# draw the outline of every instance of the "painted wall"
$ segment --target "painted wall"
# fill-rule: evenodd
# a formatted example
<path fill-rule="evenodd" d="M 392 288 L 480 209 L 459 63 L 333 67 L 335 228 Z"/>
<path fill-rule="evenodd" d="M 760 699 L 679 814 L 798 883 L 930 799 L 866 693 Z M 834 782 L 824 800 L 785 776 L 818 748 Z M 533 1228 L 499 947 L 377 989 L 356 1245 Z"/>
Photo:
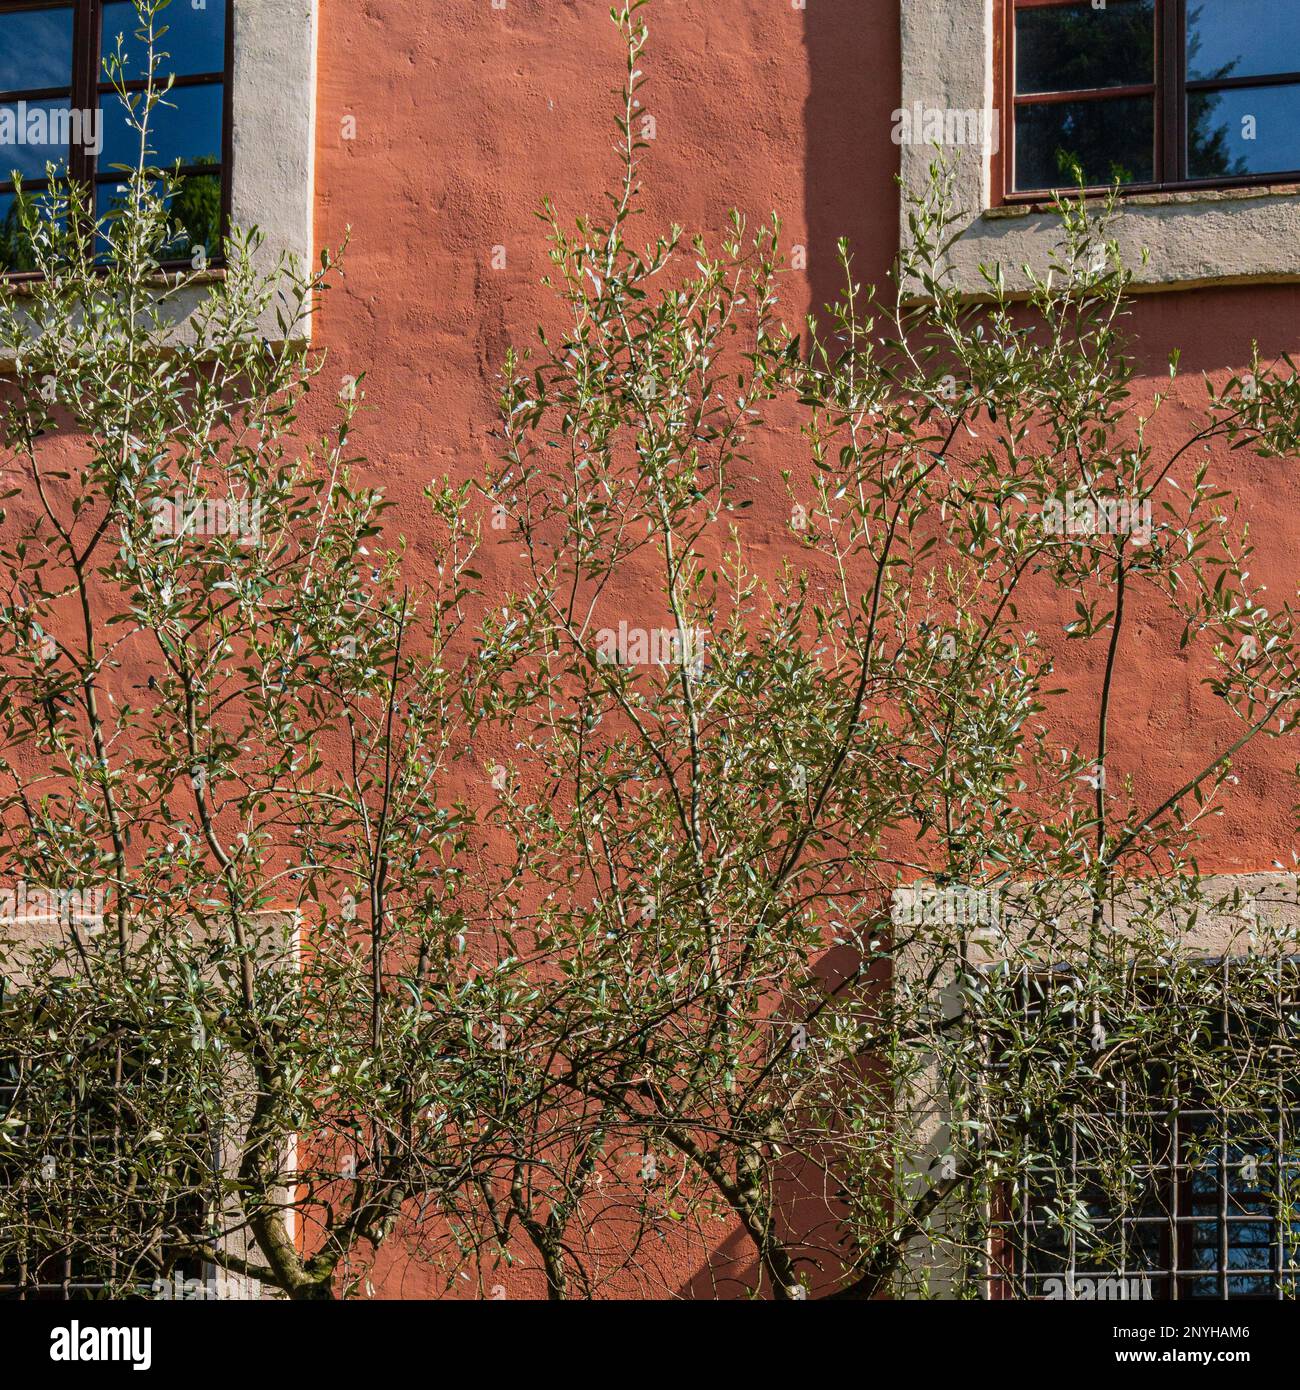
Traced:
<path fill-rule="evenodd" d="M 420 491 L 435 474 L 475 475 L 492 456 L 496 377 L 508 342 L 526 342 L 549 313 L 543 228 L 532 213 L 544 195 L 566 216 L 595 209 L 615 172 L 612 90 L 620 78 L 621 46 L 600 0 L 376 0 L 320 0 L 316 243 L 338 245 L 351 227 L 345 284 L 328 298 L 315 330 L 337 376 L 367 372 L 370 410 L 355 436 L 373 477 L 399 503 L 395 523 L 412 541 L 411 562 L 418 572 L 427 513 Z M 715 231 L 733 205 L 758 220 L 777 209 L 789 243 L 807 246 L 808 269 L 791 277 L 790 322 L 836 293 L 835 239 L 849 237 L 862 279 L 880 278 L 897 246 L 897 149 L 890 140 L 890 114 L 900 100 L 897 0 L 681 0 L 653 0 L 646 103 L 657 129 L 646 167 L 646 236 L 671 220 Z M 1173 789 L 1209 745 L 1235 737 L 1169 639 L 1139 609 L 1125 657 L 1112 739 L 1142 796 Z M 1198 372 L 1224 376 L 1247 361 L 1253 337 L 1268 356 L 1300 347 L 1300 286 L 1263 286 L 1155 295 L 1141 302 L 1131 322 L 1154 385 L 1163 379 L 1168 351 L 1181 347 L 1189 405 L 1203 398 Z M 1289 745 L 1267 742 L 1241 759 L 1236 817 L 1210 826 L 1206 867 L 1240 872 L 1290 860 L 1293 790 Z M 1300 482 L 1290 459 L 1265 464 L 1238 453 L 1225 460 L 1226 475 L 1250 519 L 1259 554 L 1254 571 L 1280 599 L 1293 591 L 1300 529 Z M 709 1295 L 705 1249 L 675 1245 L 661 1253 L 663 1289 Z M 773 558 L 781 553 L 789 507 L 775 471 L 756 488 L 752 525 L 768 529 Z M 411 1297 L 435 1292 L 399 1255 L 381 1271 L 380 1292 Z M 1081 718 L 1095 707 L 1095 669 L 1071 670 Z M 745 1252 L 733 1235 L 714 1242 L 723 1293 L 734 1292 L 725 1262 Z M 508 1297 L 537 1295 L 540 1282 L 515 1272 L 501 1278 Z M 481 569 L 499 586 L 509 573 L 509 553 L 488 551 Z M 1152 438 L 1158 448 L 1187 412 L 1176 404 Z"/>

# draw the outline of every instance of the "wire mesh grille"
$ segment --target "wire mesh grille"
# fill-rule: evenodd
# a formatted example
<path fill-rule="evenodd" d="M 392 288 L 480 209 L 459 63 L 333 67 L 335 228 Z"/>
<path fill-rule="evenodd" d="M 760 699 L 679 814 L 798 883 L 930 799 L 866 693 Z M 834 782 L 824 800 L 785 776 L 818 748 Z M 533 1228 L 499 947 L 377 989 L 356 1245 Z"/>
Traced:
<path fill-rule="evenodd" d="M 206 1262 L 179 1251 L 201 1246 L 209 1230 L 207 1191 L 209 1175 L 188 1165 L 161 1164 L 136 1184 L 107 1184 L 104 1188 L 116 1202 L 115 1211 L 105 1212 L 102 1194 L 87 1197 L 85 1213 L 94 1232 L 78 1228 L 79 1207 L 75 1185 L 50 1198 L 67 1169 L 75 1172 L 122 1161 L 121 1135 L 112 1122 L 113 1096 L 108 1093 L 83 1104 L 74 1126 L 51 1153 L 35 1155 L 25 1126 L 8 1126 L 6 1149 L 0 1150 L 0 1183 L 6 1187 L 11 1208 L 23 1211 L 25 1218 L 14 1224 L 25 1233 L 0 1251 L 0 1301 L 96 1299 L 106 1297 L 151 1297 L 157 1282 L 205 1276 Z M 0 1055 L 0 1122 L 11 1115 L 22 1094 L 22 1079 L 15 1062 Z M 132 1059 L 125 1085 L 139 1072 L 139 1059 Z"/>
<path fill-rule="evenodd" d="M 1039 1159 L 990 1193 L 988 1257 L 981 1275 L 985 1297 L 1047 1299 L 1253 1300 L 1294 1298 L 1300 1290 L 1300 1078 L 1292 1035 L 1300 1013 L 1300 983 L 1293 960 L 1276 968 L 1271 990 L 1255 991 L 1257 1006 L 1244 1008 L 1231 987 L 1233 960 L 1203 963 L 1222 982 L 1222 1005 L 1207 1042 L 1230 1066 L 1249 1055 L 1270 1079 L 1271 1095 L 1245 1108 L 1212 1104 L 1167 1055 L 1124 1071 L 1111 1089 L 1109 1106 L 1081 1105 L 1028 1133 L 1028 1147 Z M 1074 986 L 1068 971 L 1021 978 L 1023 1016 L 1047 1010 L 1055 995 Z M 1106 1031 L 1094 1012 L 1088 1018 L 1104 1040 Z"/>

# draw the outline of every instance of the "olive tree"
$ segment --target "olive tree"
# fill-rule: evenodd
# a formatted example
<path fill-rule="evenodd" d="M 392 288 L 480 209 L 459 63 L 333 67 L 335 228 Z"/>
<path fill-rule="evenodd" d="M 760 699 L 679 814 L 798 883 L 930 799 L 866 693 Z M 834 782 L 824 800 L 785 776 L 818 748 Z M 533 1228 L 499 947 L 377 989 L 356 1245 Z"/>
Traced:
<path fill-rule="evenodd" d="M 1014 303 L 994 266 L 981 303 L 960 296 L 943 271 L 954 219 L 948 169 L 937 160 L 928 195 L 909 204 L 910 239 L 887 286 L 862 289 L 843 250 L 841 302 L 797 338 L 781 323 L 779 225 L 750 230 L 737 215 L 717 243 L 674 227 L 638 245 L 645 0 L 615 11 L 629 55 L 619 106 L 622 177 L 604 215 L 569 228 L 546 206 L 559 326 L 510 358 L 502 408 L 502 460 L 489 499 L 527 573 L 487 642 L 502 670 L 489 703 L 517 743 L 494 815 L 518 850 L 483 921 L 529 961 L 535 985 L 503 1016 L 517 1087 L 503 1100 L 516 1151 L 488 1175 L 506 1237 L 512 1219 L 534 1244 L 553 1297 L 592 1293 L 631 1267 L 654 1282 L 644 1237 L 689 1229 L 706 1248 L 737 1228 L 750 1254 L 715 1280 L 781 1298 L 1032 1291 L 1027 1274 L 1068 1246 L 1081 1268 L 1139 1268 L 1116 1236 L 1180 1106 L 1212 1116 L 1173 1161 L 1273 1142 L 1295 1063 L 1287 1027 L 1294 928 L 1201 874 L 1197 848 L 1205 818 L 1232 812 L 1233 758 L 1248 742 L 1290 733 L 1297 696 L 1295 614 L 1251 579 L 1251 543 L 1214 471 L 1223 448 L 1289 455 L 1300 427 L 1300 384 L 1287 361 L 1208 386 L 1198 418 L 1172 449 L 1123 331 L 1131 278 L 1108 231 L 1110 205 L 1061 199 L 1059 248 L 1025 303 Z M 1143 769 L 1132 652 L 1139 641 L 1180 652 L 1238 730 L 1186 753 L 1187 775 L 1167 786 Z M 772 529 L 774 458 L 786 463 L 786 525 Z M 1207 959 L 1195 925 L 1214 916 L 1226 924 Z"/>
<path fill-rule="evenodd" d="M 1123 333 L 1130 281 L 1099 206 L 1062 199 L 1058 255 L 1021 305 L 992 266 L 983 303 L 958 296 L 942 269 L 954 217 L 941 163 L 889 285 L 859 287 L 846 249 L 843 300 L 798 337 L 782 324 L 780 227 L 733 220 L 717 242 L 672 227 L 638 247 L 645 0 L 615 10 L 628 52 L 618 105 L 622 174 L 606 212 L 569 229 L 546 207 L 559 325 L 505 364 L 499 465 L 483 489 L 435 481 L 435 581 L 413 588 L 382 496 L 362 484 L 352 434 L 363 383 L 334 380 L 298 330 L 338 269 L 265 264 L 256 232 L 232 232 L 215 275 L 171 176 L 149 167 L 148 120 L 165 82 L 134 99 L 142 154 L 115 206 L 97 220 L 75 184 L 18 203 L 30 280 L 0 283 L 0 445 L 11 492 L 0 528 L 0 818 L 8 896 L 0 901 L 0 1276 L 21 1286 L 151 1293 L 204 1262 L 300 1299 L 362 1293 L 377 1248 L 404 1248 L 456 1287 L 495 1293 L 507 1268 L 539 1270 L 551 1297 L 669 1293 L 657 1252 L 683 1238 L 708 1253 L 738 1232 L 745 1257 L 707 1260 L 716 1288 L 785 1298 L 1041 1292 L 1044 1270 L 1155 1270 L 1124 1217 L 1151 1201 L 1150 1171 L 1231 1153 L 1276 1223 L 1291 1203 L 1277 1147 L 1293 1084 L 1294 919 L 1201 872 L 1206 818 L 1231 811 L 1240 749 L 1291 732 L 1297 687 L 1294 612 L 1251 579 L 1251 542 L 1214 470 L 1224 448 L 1284 457 L 1300 430 L 1300 385 L 1286 360 L 1214 384 L 1175 445 Z M 1169 644 L 1222 713 L 1172 777 L 1142 763 L 1136 642 Z M 513 592 L 486 605 L 471 566 L 485 536 L 510 547 Z M 166 6 L 148 0 L 139 19 L 152 48 Z"/>

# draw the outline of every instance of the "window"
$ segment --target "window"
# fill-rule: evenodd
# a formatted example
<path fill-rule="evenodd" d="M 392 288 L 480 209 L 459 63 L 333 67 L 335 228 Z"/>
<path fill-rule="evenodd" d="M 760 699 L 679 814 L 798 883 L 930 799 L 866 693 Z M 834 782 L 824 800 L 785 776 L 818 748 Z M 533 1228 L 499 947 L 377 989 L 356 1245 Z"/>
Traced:
<path fill-rule="evenodd" d="M 210 1212 L 220 1205 L 219 1177 L 202 1160 L 213 1147 L 207 1135 L 195 1135 L 187 1164 L 160 1165 L 147 1158 L 142 1163 L 130 1123 L 143 1096 L 155 1109 L 169 1082 L 165 1065 L 150 1065 L 131 1043 L 130 1026 L 124 1026 L 120 1061 L 110 1048 L 75 1058 L 49 1057 L 47 1067 L 27 1069 L 0 1052 L 0 1122 L 25 1113 L 29 1104 L 54 1103 L 61 1112 L 78 1116 L 67 1133 L 36 1135 L 27 1124 L 8 1125 L 0 1159 L 0 1181 L 8 1190 L 7 1207 L 24 1215 L 8 1225 L 6 1247 L 0 1254 L 0 1301 L 54 1301 L 128 1296 L 150 1298 L 159 1284 L 202 1277 L 206 1263 L 194 1253 L 212 1241 Z M 135 1174 L 133 1201 L 119 1205 L 120 1185 L 99 1186 L 95 1172 L 118 1169 Z M 0 983 L 0 1026 L 14 1001 Z"/>
<path fill-rule="evenodd" d="M 1208 982 L 1223 981 L 1221 1013 L 1198 1022 L 1225 1060 L 1225 1073 L 1249 1073 L 1252 1057 L 1279 1081 L 1270 1096 L 1245 1108 L 1215 1102 L 1200 1081 L 1183 1073 L 1176 1039 L 1158 1056 L 1148 1044 L 1134 1064 L 1117 1066 L 1105 1108 L 1085 1105 L 1029 1135 L 1032 1164 L 998 1200 L 1000 1211 L 985 1280 L 989 1296 L 1036 1299 L 1171 1300 L 1292 1300 L 1300 1291 L 1300 1084 L 1291 1037 L 1300 1007 L 1300 991 L 1293 965 L 1257 990 L 1244 1009 L 1227 987 L 1233 961 L 1206 962 Z M 1053 1028 L 1078 1028 L 1068 975 L 1022 981 L 1020 1006 L 1026 1028 L 1049 1043 Z M 1138 1000 L 1158 984 L 1138 985 Z"/>
<path fill-rule="evenodd" d="M 1085 176 L 1108 182 L 1115 168 L 1128 180 L 1110 229 L 1140 292 L 1234 283 L 1300 283 L 1300 172 L 1300 103 L 1300 16 L 1299 0 L 1113 0 L 1103 8 L 1078 0 L 906 0 L 900 11 L 902 111 L 980 114 L 990 135 L 980 143 L 946 144 L 957 217 L 943 265 L 955 290 L 974 296 L 988 295 L 984 266 L 1000 265 L 1008 294 L 1028 295 L 1032 276 L 1046 274 L 1061 241 L 1061 226 L 1041 188 L 1070 184 L 1057 152 L 1085 164 Z M 923 123 L 924 138 L 900 144 L 900 246 L 912 241 L 909 199 L 925 197 L 935 152 Z M 1024 127 L 1017 129 L 1015 23 L 1025 25 Z M 1069 50 L 1046 41 L 1070 22 L 1088 25 L 1089 45 Z M 1170 64 L 1166 28 L 1173 21 L 1180 66 Z M 1017 179 L 1016 139 L 1024 145 Z"/>
<path fill-rule="evenodd" d="M 1010 128 L 1003 168 L 1008 199 L 1078 183 L 1097 189 L 1116 183 L 1131 191 L 1300 180 L 1300 4 L 1295 0 L 1110 0 L 1101 8 L 1086 0 L 1006 0 L 1004 89 Z"/>
<path fill-rule="evenodd" d="M 60 4 L 0 0 L 0 271 L 23 273 L 31 269 L 30 254 L 24 249 L 14 178 L 21 175 L 24 196 L 47 188 L 46 164 L 94 187 L 96 215 L 110 214 L 123 177 L 118 166 L 132 166 L 138 161 L 138 133 L 128 125 L 128 107 L 114 84 L 133 94 L 144 89 L 148 46 L 140 40 L 140 19 L 132 0 L 76 0 Z M 168 260 L 189 260 L 201 245 L 207 258 L 217 260 L 228 218 L 231 115 L 229 97 L 233 41 L 233 4 L 225 0 L 173 0 L 155 18 L 160 78 L 173 78 L 173 88 L 151 113 L 149 164 L 179 172 L 183 180 L 171 206 L 175 238 L 166 253 Z"/>
<path fill-rule="evenodd" d="M 257 228 L 261 239 L 253 253 L 254 268 L 267 273 L 285 256 L 308 268 L 316 261 L 313 238 L 317 0 L 172 0 L 157 19 L 172 30 L 160 46 L 173 54 L 164 65 L 178 74 L 174 111 L 162 111 L 154 162 L 181 159 L 190 172 L 176 214 L 178 259 L 187 266 L 192 262 L 183 249 L 198 236 L 211 236 L 219 199 L 221 235 Z M 16 120 L 19 101 L 26 101 L 24 135 L 39 134 L 43 111 L 48 142 L 37 152 L 31 139 L 7 141 L 0 130 L 0 273 L 23 275 L 23 245 L 14 227 L 12 169 L 19 166 L 42 182 L 47 152 L 97 183 L 99 207 L 110 207 L 118 182 L 107 166 L 121 146 L 121 124 L 102 114 L 104 146 L 92 163 L 71 138 L 49 145 L 49 110 L 64 110 L 69 128 L 83 101 L 101 101 L 101 73 L 95 61 L 126 27 L 131 5 L 119 0 L 0 0 L 0 119 Z M 255 328 L 268 341 L 310 337 L 310 316 L 285 326 L 281 304 L 268 303 Z M 189 317 L 203 300 L 203 286 L 191 285 L 173 297 L 178 333 L 187 331 Z M 220 243 L 204 243 L 210 261 Z M 127 31 L 127 59 L 137 58 Z M 224 53 L 212 57 L 224 34 Z M 219 118 L 220 142 L 213 134 Z"/>
<path fill-rule="evenodd" d="M 158 987 L 146 1000 L 143 985 L 129 992 L 137 1011 L 123 1014 L 118 993 L 85 988 L 85 974 L 65 983 L 58 965 L 40 970 L 41 986 L 34 985 L 24 958 L 26 953 L 68 949 L 67 920 L 100 920 L 103 901 L 80 896 L 51 913 L 39 913 L 30 897 L 0 923 L 8 947 L 0 980 L 0 1302 L 97 1298 L 260 1299 L 265 1292 L 257 1277 L 228 1271 L 232 1259 L 259 1267 L 237 1179 L 257 1094 L 252 1072 L 225 1048 L 196 1047 L 195 1019 L 155 954 L 135 977 Z M 300 925 L 295 914 L 262 913 L 257 946 L 297 970 Z"/>

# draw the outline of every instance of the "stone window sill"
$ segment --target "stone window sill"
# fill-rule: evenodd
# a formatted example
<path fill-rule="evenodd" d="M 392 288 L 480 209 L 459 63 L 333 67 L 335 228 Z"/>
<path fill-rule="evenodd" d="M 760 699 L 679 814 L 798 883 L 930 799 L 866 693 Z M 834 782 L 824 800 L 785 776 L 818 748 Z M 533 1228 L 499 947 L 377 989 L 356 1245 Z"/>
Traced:
<path fill-rule="evenodd" d="M 1300 184 L 1286 184 L 1237 186 L 1225 188 L 1187 189 L 1120 195 L 1118 207 L 1156 207 L 1237 202 L 1271 197 L 1300 195 Z M 1051 213 L 1052 207 L 1051 199 L 1010 203 L 986 209 L 981 216 L 987 220 L 1012 219 L 1038 213 Z"/>

